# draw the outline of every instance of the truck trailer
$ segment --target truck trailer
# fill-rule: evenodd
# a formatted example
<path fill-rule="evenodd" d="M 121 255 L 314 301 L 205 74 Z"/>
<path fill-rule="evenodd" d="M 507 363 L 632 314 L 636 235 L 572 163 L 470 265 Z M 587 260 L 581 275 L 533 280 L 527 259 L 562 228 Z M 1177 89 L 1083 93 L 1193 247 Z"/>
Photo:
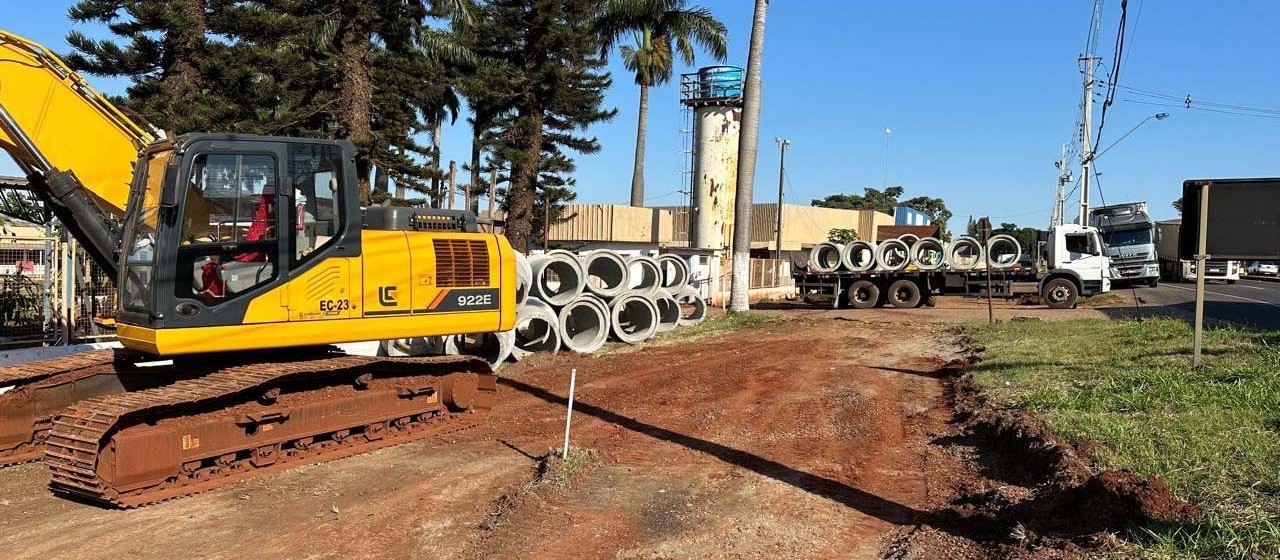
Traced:
<path fill-rule="evenodd" d="M 1179 259 L 1179 239 L 1181 218 L 1157 222 L 1157 248 L 1162 276 L 1167 280 L 1178 282 L 1195 282 L 1198 265 L 1193 261 Z M 1224 281 L 1229 284 L 1235 284 L 1240 278 L 1240 262 L 1231 260 L 1212 259 L 1207 261 L 1205 279 Z"/>
<path fill-rule="evenodd" d="M 1037 247 L 1029 248 L 1032 258 L 1019 258 L 1016 264 L 991 269 L 991 293 L 993 297 L 1015 297 L 1023 295 L 1038 295 L 1045 304 L 1054 309 L 1073 308 L 1080 298 L 1101 294 L 1111 290 L 1111 267 L 1097 228 L 1066 223 L 1043 233 Z M 862 309 L 885 305 L 901 308 L 910 308 L 932 304 L 935 295 L 984 295 L 987 291 L 987 273 L 985 267 L 960 267 L 947 263 L 933 270 L 926 270 L 914 265 L 898 270 L 875 269 L 866 271 L 842 269 L 829 272 L 818 272 L 813 265 L 793 273 L 798 297 L 809 304 Z"/>

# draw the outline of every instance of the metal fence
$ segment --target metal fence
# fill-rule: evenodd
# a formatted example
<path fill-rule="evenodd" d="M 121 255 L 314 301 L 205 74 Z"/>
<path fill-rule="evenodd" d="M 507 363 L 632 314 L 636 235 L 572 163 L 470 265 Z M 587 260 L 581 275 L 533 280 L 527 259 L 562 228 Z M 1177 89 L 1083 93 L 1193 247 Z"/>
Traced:
<path fill-rule="evenodd" d="M 781 287 L 792 285 L 793 280 L 790 275 L 790 261 L 786 259 L 750 259 L 749 278 L 749 289 Z"/>
<path fill-rule="evenodd" d="M 64 241 L 55 237 L 11 237 L 0 237 L 0 348 L 61 344 L 114 337 L 114 318 L 116 306 L 116 294 L 113 283 L 74 241 Z"/>

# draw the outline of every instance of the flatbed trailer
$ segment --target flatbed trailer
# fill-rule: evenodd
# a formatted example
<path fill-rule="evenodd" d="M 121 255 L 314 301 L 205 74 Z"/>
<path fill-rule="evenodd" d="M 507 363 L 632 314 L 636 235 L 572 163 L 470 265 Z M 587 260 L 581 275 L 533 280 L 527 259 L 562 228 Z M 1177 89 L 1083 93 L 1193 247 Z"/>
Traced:
<path fill-rule="evenodd" d="M 825 272 L 798 271 L 793 274 L 798 296 L 807 303 L 838 308 L 849 307 L 862 309 L 886 305 L 901 308 L 910 308 L 933 305 L 935 296 L 950 295 L 985 297 L 987 293 L 987 274 L 985 269 L 949 269 L 931 270 L 907 269 L 900 271 L 853 272 L 849 271 Z M 997 298 L 1014 298 L 1033 295 L 1046 296 L 1046 291 L 1061 287 L 1062 281 L 1050 286 L 1052 279 L 1068 277 L 1061 274 L 1046 273 L 1034 266 L 1019 265 L 1007 268 L 991 270 L 991 295 Z M 1089 296 L 1106 291 L 1100 283 L 1074 280 L 1074 293 L 1044 298 L 1050 307 L 1061 308 L 1073 307 L 1078 296 Z"/>

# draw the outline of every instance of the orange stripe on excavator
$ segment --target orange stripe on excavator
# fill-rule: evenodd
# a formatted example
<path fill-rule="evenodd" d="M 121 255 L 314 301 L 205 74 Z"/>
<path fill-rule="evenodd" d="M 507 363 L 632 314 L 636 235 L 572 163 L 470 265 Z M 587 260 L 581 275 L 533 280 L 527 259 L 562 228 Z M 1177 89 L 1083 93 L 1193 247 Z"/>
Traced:
<path fill-rule="evenodd" d="M 429 311 L 438 307 L 445 297 L 451 290 L 447 288 L 442 290 L 441 290 L 428 307 Z"/>

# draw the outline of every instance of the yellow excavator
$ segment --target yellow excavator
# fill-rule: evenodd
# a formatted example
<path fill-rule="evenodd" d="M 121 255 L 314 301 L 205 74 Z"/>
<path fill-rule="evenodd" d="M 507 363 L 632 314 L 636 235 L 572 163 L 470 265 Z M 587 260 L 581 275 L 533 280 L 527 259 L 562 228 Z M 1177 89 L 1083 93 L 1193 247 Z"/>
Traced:
<path fill-rule="evenodd" d="M 414 208 L 360 207 L 352 143 L 347 141 L 200 133 L 169 137 L 138 124 L 97 92 L 47 48 L 0 30 L 0 145 L 27 175 L 31 189 L 100 266 L 118 279 L 117 333 L 124 348 L 0 368 L 0 466 L 41 459 L 50 467 L 53 492 L 121 507 L 135 507 L 198 492 L 263 472 L 334 459 L 473 425 L 493 406 L 497 379 L 485 361 L 466 357 L 383 358 L 345 355 L 331 346 L 337 343 L 510 330 L 515 322 L 515 253 L 504 237 L 480 232 L 471 213 Z"/>

